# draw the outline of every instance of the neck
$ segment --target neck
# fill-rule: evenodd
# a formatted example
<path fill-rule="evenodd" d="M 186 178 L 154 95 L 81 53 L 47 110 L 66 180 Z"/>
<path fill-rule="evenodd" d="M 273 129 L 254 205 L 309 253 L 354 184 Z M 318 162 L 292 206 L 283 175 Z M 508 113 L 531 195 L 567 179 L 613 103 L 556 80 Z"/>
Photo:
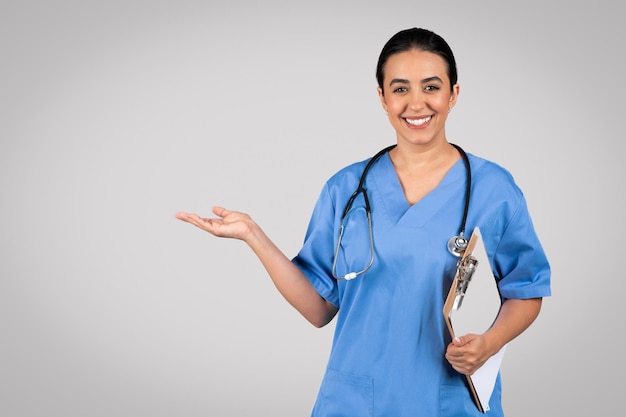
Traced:
<path fill-rule="evenodd" d="M 427 168 L 444 164 L 448 164 L 459 159 L 460 155 L 456 149 L 446 141 L 443 141 L 435 144 L 421 145 L 416 145 L 399 143 L 397 147 L 390 152 L 390 156 L 396 168 L 409 170 Z"/>

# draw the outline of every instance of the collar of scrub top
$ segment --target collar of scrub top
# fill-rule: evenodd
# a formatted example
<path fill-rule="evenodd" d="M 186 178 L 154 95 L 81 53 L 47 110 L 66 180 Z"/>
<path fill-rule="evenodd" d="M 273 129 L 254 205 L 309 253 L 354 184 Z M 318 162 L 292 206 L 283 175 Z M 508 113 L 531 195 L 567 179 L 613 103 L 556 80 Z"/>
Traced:
<path fill-rule="evenodd" d="M 351 280 L 364 273 L 373 265 L 374 257 L 374 253 L 373 230 L 371 218 L 371 209 L 369 199 L 366 188 L 364 186 L 368 171 L 377 160 L 383 155 L 398 146 L 394 144 L 381 150 L 371 158 L 364 169 L 359 181 L 358 186 L 349 199 L 342 214 L 341 224 L 337 243 L 334 255 L 331 272 L 334 278 L 338 280 Z M 369 236 L 370 256 L 368 264 L 362 270 L 350 272 L 342 276 L 336 275 L 336 263 L 344 232 L 345 220 L 352 207 L 353 202 L 359 194 L 363 194 L 368 225 Z M 467 178 L 466 183 L 464 210 L 462 219 L 458 235 L 451 238 L 448 242 L 448 249 L 453 256 L 461 257 L 467 246 L 468 240 L 464 237 L 465 227 L 469 207 L 471 184 L 471 169 L 467 155 L 461 147 L 455 144 L 450 144 L 458 150 L 461 155 L 465 165 Z"/>

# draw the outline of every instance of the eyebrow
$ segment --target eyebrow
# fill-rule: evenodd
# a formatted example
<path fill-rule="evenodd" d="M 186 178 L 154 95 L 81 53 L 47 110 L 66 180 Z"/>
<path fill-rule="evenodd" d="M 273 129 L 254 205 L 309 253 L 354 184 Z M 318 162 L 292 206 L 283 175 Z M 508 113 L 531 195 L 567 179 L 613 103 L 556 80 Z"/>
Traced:
<path fill-rule="evenodd" d="M 392 79 L 389 83 L 389 86 L 391 86 L 395 84 L 409 84 L 409 81 L 405 79 L 394 78 L 396 79 Z"/>
<path fill-rule="evenodd" d="M 425 84 L 430 82 L 437 81 L 443 83 L 443 81 L 440 77 L 436 76 L 432 76 L 421 80 L 421 84 Z M 395 78 L 390 81 L 389 86 L 391 86 L 395 84 L 410 84 L 409 80 L 405 79 L 397 78 Z"/>
<path fill-rule="evenodd" d="M 422 84 L 429 83 L 435 81 L 437 81 L 443 83 L 443 81 L 440 77 L 436 76 L 433 76 L 422 80 L 421 82 Z"/>

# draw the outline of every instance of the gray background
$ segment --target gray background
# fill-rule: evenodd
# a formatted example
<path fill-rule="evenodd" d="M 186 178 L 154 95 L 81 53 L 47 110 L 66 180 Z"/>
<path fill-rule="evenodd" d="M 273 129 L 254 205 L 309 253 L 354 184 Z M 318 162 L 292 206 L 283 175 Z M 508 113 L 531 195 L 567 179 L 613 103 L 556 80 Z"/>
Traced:
<path fill-rule="evenodd" d="M 309 414 L 326 362 L 334 325 L 315 330 L 282 299 L 251 252 L 241 242 L 217 239 L 174 219 L 176 211 L 186 210 L 208 215 L 213 204 L 251 213 L 289 257 L 295 254 L 301 244 L 313 205 L 325 179 L 344 165 L 367 157 L 396 140 L 377 99 L 374 72 L 377 56 L 384 42 L 398 30 L 415 26 L 430 28 L 445 37 L 457 54 L 462 95 L 448 122 L 448 139 L 509 169 L 525 192 L 537 229 L 553 265 L 553 292 L 535 325 L 509 346 L 503 363 L 504 401 L 507 416 L 614 415 L 621 408 L 623 361 L 619 359 L 623 284 L 624 184 L 622 113 L 625 29 L 616 2 L 387 1 L 383 2 L 202 1 L 0 1 L 0 415 L 4 417 L 59 416 L 304 416 Z"/>

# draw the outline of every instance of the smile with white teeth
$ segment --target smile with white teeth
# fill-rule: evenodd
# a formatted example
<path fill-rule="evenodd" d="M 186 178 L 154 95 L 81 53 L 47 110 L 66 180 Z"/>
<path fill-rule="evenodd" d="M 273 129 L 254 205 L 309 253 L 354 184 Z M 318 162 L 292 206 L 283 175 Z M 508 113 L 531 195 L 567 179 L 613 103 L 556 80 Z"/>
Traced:
<path fill-rule="evenodd" d="M 428 117 L 420 119 L 411 119 L 405 118 L 406 122 L 410 124 L 410 125 L 417 126 L 423 125 L 431 120 L 432 116 L 428 116 Z"/>

